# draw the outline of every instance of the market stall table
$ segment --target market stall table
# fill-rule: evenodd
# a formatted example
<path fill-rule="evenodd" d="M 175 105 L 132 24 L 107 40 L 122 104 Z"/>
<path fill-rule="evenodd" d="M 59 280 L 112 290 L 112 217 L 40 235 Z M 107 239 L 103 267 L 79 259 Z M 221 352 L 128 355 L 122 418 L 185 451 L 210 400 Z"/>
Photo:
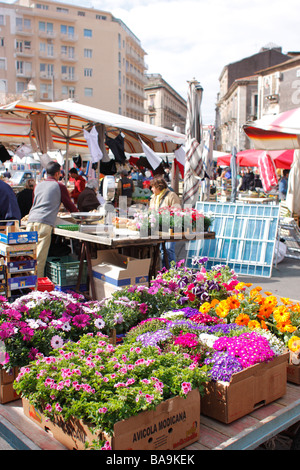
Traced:
<path fill-rule="evenodd" d="M 159 235 L 143 237 L 139 236 L 139 232 L 125 233 L 116 229 L 114 236 L 95 235 L 95 234 L 78 231 L 73 231 L 55 227 L 53 234 L 71 240 L 77 240 L 81 242 L 81 250 L 78 279 L 76 289 L 79 290 L 83 267 L 84 259 L 87 263 L 88 279 L 90 283 L 92 298 L 96 300 L 96 295 L 94 281 L 92 273 L 92 266 L 90 244 L 96 244 L 100 249 L 109 249 L 113 250 L 122 248 L 139 247 L 153 247 L 152 267 L 150 265 L 150 278 L 156 276 L 156 267 L 160 251 L 160 245 L 162 245 L 166 259 L 165 243 L 171 241 L 178 242 L 199 239 L 215 239 L 215 232 L 202 232 L 200 233 L 194 232 L 189 235 L 183 233 L 180 237 L 159 232 Z"/>
<path fill-rule="evenodd" d="M 299 421 L 300 406 L 299 391 L 299 386 L 288 383 L 286 395 L 270 404 L 260 408 L 231 424 L 224 424 L 200 414 L 200 436 L 198 441 L 184 449 L 189 452 L 202 450 L 253 450 L 273 437 L 291 427 Z M 66 450 L 64 446 L 54 439 L 49 434 L 24 415 L 21 399 L 4 405 L 0 403 L 0 416 L 3 426 L 2 433 L 7 439 L 15 436 L 14 441 L 17 448 L 35 450 L 39 449 L 46 450 Z"/>

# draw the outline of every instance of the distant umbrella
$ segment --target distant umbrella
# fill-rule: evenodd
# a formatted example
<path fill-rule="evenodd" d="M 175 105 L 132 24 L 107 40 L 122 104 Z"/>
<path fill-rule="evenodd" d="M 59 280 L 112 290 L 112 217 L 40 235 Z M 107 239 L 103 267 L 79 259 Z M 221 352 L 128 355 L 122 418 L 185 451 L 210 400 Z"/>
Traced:
<path fill-rule="evenodd" d="M 203 163 L 203 147 L 202 130 L 201 107 L 203 89 L 199 83 L 195 79 L 189 83 L 187 106 L 186 135 L 186 142 L 185 146 L 186 154 L 186 158 L 184 182 L 183 197 L 183 205 L 189 205 L 194 206 L 198 198 L 199 194 L 200 182 L 205 176 L 205 171 Z"/>

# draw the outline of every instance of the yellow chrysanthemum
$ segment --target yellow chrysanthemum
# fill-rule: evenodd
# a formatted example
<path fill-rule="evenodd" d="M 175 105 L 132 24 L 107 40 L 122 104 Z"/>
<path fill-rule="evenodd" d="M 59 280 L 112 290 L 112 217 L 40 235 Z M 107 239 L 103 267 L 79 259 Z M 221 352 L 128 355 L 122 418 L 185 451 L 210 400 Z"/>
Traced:
<path fill-rule="evenodd" d="M 292 333 L 298 329 L 290 323 L 288 323 L 287 325 L 286 323 L 286 327 L 285 325 L 284 331 L 288 333 Z"/>
<path fill-rule="evenodd" d="M 235 321 L 236 324 L 243 326 L 247 326 L 250 320 L 249 316 L 246 314 L 240 313 L 242 314 L 239 314 Z"/>
<path fill-rule="evenodd" d="M 230 310 L 226 299 L 221 301 L 220 302 L 216 308 L 216 313 L 219 317 L 224 318 L 228 315 L 229 311 Z"/>
<path fill-rule="evenodd" d="M 273 316 L 276 323 L 280 323 L 289 321 L 290 317 L 290 313 L 289 312 L 285 306 L 280 306 L 276 308 L 275 308 L 273 312 Z"/>
<path fill-rule="evenodd" d="M 267 297 L 264 300 L 264 304 L 267 305 L 275 307 L 277 305 L 278 301 L 276 297 L 272 295 Z"/>
<path fill-rule="evenodd" d="M 261 328 L 259 327 L 261 327 L 260 323 L 256 320 L 250 320 L 247 326 L 251 329 Z"/>
<path fill-rule="evenodd" d="M 208 313 L 211 308 L 211 304 L 208 302 L 203 303 L 200 307 L 199 310 L 202 313 Z"/>
<path fill-rule="evenodd" d="M 285 305 L 290 305 L 291 303 L 290 299 L 288 298 L 282 298 L 284 297 L 280 298 L 281 302 Z"/>
<path fill-rule="evenodd" d="M 240 291 L 245 289 L 246 288 L 246 284 L 242 282 L 240 282 L 235 286 L 235 290 Z"/>
<path fill-rule="evenodd" d="M 289 321 L 285 322 L 280 322 L 276 324 L 276 326 L 279 331 L 283 333 L 287 332 L 291 332 L 295 331 L 292 329 L 294 328 Z"/>
<path fill-rule="evenodd" d="M 290 351 L 294 352 L 298 352 L 300 349 L 300 338 L 297 336 L 293 336 L 289 339 L 288 343 L 288 347 Z"/>

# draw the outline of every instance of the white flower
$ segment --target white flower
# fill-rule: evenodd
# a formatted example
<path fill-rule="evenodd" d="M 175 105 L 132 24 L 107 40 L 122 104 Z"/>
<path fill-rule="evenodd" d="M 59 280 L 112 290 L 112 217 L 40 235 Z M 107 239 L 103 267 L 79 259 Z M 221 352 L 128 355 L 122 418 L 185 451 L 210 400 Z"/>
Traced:
<path fill-rule="evenodd" d="M 100 318 L 96 319 L 94 323 L 96 328 L 100 329 L 100 330 L 104 328 L 105 324 L 104 320 Z"/>
<path fill-rule="evenodd" d="M 71 325 L 67 322 L 66 322 L 62 324 L 61 328 L 62 330 L 67 332 L 71 330 Z"/>
<path fill-rule="evenodd" d="M 53 349 L 57 349 L 62 347 L 63 345 L 63 340 L 60 336 L 56 335 L 52 337 L 51 342 L 51 346 Z"/>
<path fill-rule="evenodd" d="M 203 333 L 202 332 L 199 336 L 199 338 L 200 342 L 206 345 L 211 348 L 213 347 L 214 343 L 218 338 L 217 336 L 209 334 Z"/>
<path fill-rule="evenodd" d="M 34 329 L 38 329 L 40 326 L 38 321 L 34 319 L 26 319 L 25 321 L 27 322 L 30 327 L 30 328 Z"/>

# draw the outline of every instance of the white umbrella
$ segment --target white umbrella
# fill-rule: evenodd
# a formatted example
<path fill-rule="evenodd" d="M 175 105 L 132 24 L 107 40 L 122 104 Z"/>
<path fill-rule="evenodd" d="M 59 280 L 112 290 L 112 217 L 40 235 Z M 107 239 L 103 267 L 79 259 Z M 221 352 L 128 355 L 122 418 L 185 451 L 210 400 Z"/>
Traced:
<path fill-rule="evenodd" d="M 182 200 L 184 205 L 195 206 L 196 201 L 198 200 L 200 184 L 200 180 L 204 179 L 205 173 L 202 156 L 203 152 L 202 125 L 201 112 L 201 106 L 203 89 L 197 80 L 192 80 L 189 84 L 187 103 L 186 137 L 185 148 L 186 146 L 186 158 L 184 182 L 183 196 Z"/>

